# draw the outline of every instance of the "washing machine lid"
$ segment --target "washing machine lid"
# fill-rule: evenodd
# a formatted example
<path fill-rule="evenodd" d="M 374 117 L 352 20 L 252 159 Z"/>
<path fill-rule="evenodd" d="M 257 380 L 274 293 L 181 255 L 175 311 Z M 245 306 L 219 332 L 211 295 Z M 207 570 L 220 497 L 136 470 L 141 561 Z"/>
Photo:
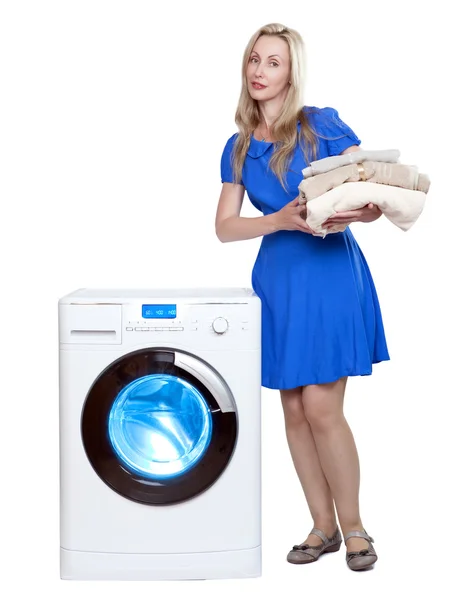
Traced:
<path fill-rule="evenodd" d="M 156 301 L 182 301 L 186 303 L 200 303 L 204 304 L 217 303 L 246 303 L 257 299 L 257 295 L 252 288 L 224 287 L 213 287 L 209 288 L 175 288 L 121 289 L 81 288 L 61 298 L 58 304 L 123 304 L 132 302 L 141 303 Z"/>

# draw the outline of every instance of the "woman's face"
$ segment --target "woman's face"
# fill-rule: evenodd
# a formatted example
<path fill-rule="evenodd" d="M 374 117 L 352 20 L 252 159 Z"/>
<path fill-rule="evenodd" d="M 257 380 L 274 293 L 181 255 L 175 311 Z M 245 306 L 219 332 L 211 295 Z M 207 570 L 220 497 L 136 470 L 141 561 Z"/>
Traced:
<path fill-rule="evenodd" d="M 256 42 L 251 52 L 246 72 L 248 89 L 252 98 L 258 101 L 266 101 L 274 98 L 288 87 L 288 82 L 290 79 L 290 64 L 289 49 L 287 43 L 279 37 L 273 36 L 263 35 Z M 263 87 L 260 88 L 253 85 L 254 81 L 260 83 Z"/>

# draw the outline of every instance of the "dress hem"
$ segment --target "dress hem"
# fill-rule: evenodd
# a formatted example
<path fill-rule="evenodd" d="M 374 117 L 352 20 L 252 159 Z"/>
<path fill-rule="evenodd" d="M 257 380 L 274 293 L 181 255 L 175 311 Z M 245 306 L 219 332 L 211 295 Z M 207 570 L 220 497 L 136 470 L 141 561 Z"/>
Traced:
<path fill-rule="evenodd" d="M 362 372 L 354 372 L 354 371 L 342 373 L 342 374 L 330 378 L 318 380 L 318 379 L 307 381 L 309 382 L 297 383 L 297 384 L 288 386 L 284 385 L 281 386 L 263 382 L 262 380 L 261 386 L 270 389 L 281 390 L 292 389 L 309 385 L 317 385 L 331 383 L 340 379 L 344 377 L 361 376 L 368 376 L 372 374 L 373 369 L 372 368 L 368 371 Z M 390 360 L 390 356 L 389 357 L 373 360 L 372 364 L 377 364 L 381 362 L 388 361 Z"/>

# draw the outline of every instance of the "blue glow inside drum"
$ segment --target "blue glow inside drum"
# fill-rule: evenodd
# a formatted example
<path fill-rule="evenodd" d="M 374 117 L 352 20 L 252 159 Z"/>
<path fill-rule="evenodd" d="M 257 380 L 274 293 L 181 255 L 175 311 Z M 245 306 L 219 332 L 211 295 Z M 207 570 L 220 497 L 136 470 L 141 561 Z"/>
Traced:
<path fill-rule="evenodd" d="M 212 419 L 210 410 L 202 394 L 190 383 L 176 376 L 163 374 L 155 374 L 140 378 L 127 385 L 116 398 L 110 410 L 108 422 L 108 433 L 113 449 L 120 460 L 132 471 L 148 478 L 159 479 L 178 476 L 191 469 L 202 457 L 209 445 L 212 433 Z"/>

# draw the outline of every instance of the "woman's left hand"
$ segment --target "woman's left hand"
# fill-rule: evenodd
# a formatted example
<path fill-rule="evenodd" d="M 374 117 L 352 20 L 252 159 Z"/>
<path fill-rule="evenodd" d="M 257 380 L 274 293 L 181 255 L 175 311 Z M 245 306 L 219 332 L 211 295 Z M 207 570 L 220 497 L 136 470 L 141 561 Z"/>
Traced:
<path fill-rule="evenodd" d="M 375 205 L 369 202 L 369 204 L 359 209 L 341 212 L 337 212 L 323 223 L 323 227 L 327 227 L 335 225 L 348 225 L 351 223 L 360 221 L 367 223 L 377 220 L 382 214 L 382 211 Z"/>

